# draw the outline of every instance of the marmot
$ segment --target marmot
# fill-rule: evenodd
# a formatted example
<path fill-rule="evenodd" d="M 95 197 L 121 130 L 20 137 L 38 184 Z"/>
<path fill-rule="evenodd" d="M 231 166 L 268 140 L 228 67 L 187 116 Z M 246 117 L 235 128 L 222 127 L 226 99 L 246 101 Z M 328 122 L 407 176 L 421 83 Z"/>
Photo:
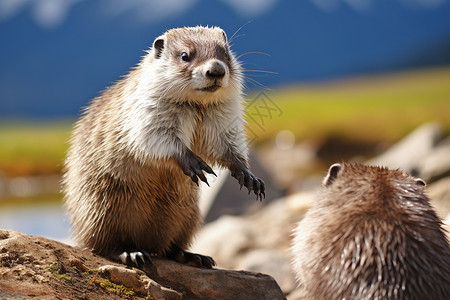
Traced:
<path fill-rule="evenodd" d="M 386 168 L 356 164 L 333 164 L 323 182 L 324 188 L 319 194 L 317 202 L 307 213 L 296 229 L 292 250 L 294 267 L 299 282 L 311 299 L 356 299 L 360 300 L 377 299 L 422 299 L 445 300 L 450 299 L 450 247 L 440 221 L 430 204 L 424 190 L 425 184 L 423 180 L 407 175 L 398 170 L 390 170 Z"/>
<path fill-rule="evenodd" d="M 185 252 L 201 222 L 198 204 L 198 178 L 207 183 L 204 172 L 215 175 L 210 165 L 228 168 L 239 183 L 262 199 L 265 189 L 263 181 L 253 175 L 249 169 L 243 114 L 243 79 L 241 66 L 230 49 L 226 35 L 221 28 L 197 27 L 171 29 L 155 39 L 152 47 L 137 66 L 122 79 L 107 89 L 90 103 L 75 126 L 65 164 L 63 187 L 66 203 L 74 230 L 74 237 L 82 244 L 100 255 L 127 263 L 141 263 L 148 254 L 171 258 L 205 267 L 211 267 L 215 264 L 212 258 Z"/>

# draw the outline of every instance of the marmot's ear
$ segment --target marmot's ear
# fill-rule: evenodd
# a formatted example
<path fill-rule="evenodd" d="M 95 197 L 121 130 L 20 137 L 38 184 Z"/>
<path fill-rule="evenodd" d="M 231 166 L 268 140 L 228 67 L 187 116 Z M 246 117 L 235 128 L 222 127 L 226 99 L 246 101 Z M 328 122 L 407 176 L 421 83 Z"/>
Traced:
<path fill-rule="evenodd" d="M 222 31 L 222 33 L 225 43 L 228 43 L 227 35 L 226 35 L 225 31 Z"/>
<path fill-rule="evenodd" d="M 154 44 L 153 42 L 154 57 L 158 59 L 159 58 L 161 57 L 162 51 L 163 51 L 166 39 L 164 35 L 162 35 L 155 39 Z"/>
<path fill-rule="evenodd" d="M 417 185 L 422 186 L 426 186 L 426 182 L 422 179 L 420 178 L 416 178 L 415 181 Z"/>
<path fill-rule="evenodd" d="M 342 165 L 337 163 L 335 164 L 334 164 L 329 168 L 327 176 L 324 178 L 323 182 L 323 186 L 327 187 L 328 186 L 332 184 L 337 177 L 338 173 L 341 171 L 342 167 Z"/>

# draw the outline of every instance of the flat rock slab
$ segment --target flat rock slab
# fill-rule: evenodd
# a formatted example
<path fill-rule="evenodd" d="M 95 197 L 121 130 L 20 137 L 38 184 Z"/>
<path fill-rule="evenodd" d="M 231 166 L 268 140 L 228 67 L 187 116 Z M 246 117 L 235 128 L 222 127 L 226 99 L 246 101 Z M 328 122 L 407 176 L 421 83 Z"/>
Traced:
<path fill-rule="evenodd" d="M 0 299 L 7 298 L 23 298 L 36 297 L 40 299 L 146 299 L 202 299 L 285 299 L 281 290 L 273 278 L 267 275 L 242 271 L 235 271 L 216 269 L 201 269 L 188 266 L 164 259 L 153 258 L 153 263 L 145 265 L 142 270 L 123 266 L 93 254 L 92 252 L 41 237 L 28 235 L 16 231 L 0 229 Z"/>

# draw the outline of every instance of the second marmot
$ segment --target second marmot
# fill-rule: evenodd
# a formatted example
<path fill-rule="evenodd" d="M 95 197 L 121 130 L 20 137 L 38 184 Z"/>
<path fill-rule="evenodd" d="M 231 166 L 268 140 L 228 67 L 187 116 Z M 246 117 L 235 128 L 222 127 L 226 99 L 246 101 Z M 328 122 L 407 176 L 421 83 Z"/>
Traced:
<path fill-rule="evenodd" d="M 324 187 L 315 204 L 307 213 L 297 227 L 292 251 L 294 258 L 294 269 L 301 285 L 308 295 L 308 299 L 321 300 L 338 300 L 347 299 L 370 300 L 376 299 L 417 300 L 429 299 L 438 300 L 450 300 L 450 246 L 438 217 L 430 204 L 425 192 L 425 182 L 399 171 L 381 167 L 344 163 L 332 165 L 323 183 Z"/>

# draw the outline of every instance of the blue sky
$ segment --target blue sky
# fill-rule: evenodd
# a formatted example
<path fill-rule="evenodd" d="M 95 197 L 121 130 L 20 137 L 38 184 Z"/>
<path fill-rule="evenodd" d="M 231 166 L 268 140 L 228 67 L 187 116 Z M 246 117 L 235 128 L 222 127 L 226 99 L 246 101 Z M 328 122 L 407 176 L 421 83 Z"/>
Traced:
<path fill-rule="evenodd" d="M 175 17 L 187 11 L 196 5 L 200 1 L 196 0 L 167 0 L 163 1 L 155 0 L 102 0 L 100 5 L 101 13 L 112 18 L 116 17 L 122 14 L 131 12 L 135 16 L 135 20 L 141 22 L 158 22 L 166 18 Z M 24 11 L 28 11 L 38 26 L 47 29 L 53 29 L 64 22 L 72 9 L 82 2 L 87 0 L 0 0 L 0 23 L 9 21 Z M 281 0 L 219 0 L 229 6 L 238 14 L 247 17 L 251 18 L 266 14 Z M 364 13 L 370 12 L 373 6 L 375 0 L 308 0 L 320 10 L 326 13 L 332 13 L 342 6 L 346 6 L 357 12 Z M 415 10 L 420 10 L 435 9 L 445 4 L 449 0 L 391 0 L 399 2 L 404 7 Z"/>
<path fill-rule="evenodd" d="M 239 31 L 231 47 L 240 56 L 248 75 L 247 85 L 249 89 L 258 89 L 262 86 L 277 88 L 282 86 L 393 71 L 446 65 L 450 65 L 450 0 L 305 0 L 299 1 L 283 0 L 163 0 L 0 0 L 0 116 L 15 117 L 57 118 L 77 115 L 82 107 L 102 90 L 117 80 L 136 64 L 155 38 L 169 28 L 199 25 L 219 25 L 226 31 L 229 37 Z M 267 73 L 253 72 L 249 70 L 270 71 Z"/>

